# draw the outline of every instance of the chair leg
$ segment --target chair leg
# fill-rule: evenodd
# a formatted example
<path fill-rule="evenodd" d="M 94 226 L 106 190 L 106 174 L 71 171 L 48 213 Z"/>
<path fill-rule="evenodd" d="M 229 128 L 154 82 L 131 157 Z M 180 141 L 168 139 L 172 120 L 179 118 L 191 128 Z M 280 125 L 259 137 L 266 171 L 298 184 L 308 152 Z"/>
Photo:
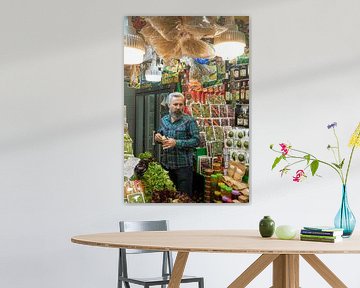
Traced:
<path fill-rule="evenodd" d="M 118 269 L 118 277 L 124 275 L 121 273 L 123 273 L 122 270 L 123 269 L 122 266 L 122 254 L 119 248 L 119 254 Z M 122 288 L 122 281 L 118 278 L 118 284 L 117 288 Z"/>
<path fill-rule="evenodd" d="M 204 280 L 205 279 L 201 278 L 198 283 L 199 288 L 204 288 Z"/>

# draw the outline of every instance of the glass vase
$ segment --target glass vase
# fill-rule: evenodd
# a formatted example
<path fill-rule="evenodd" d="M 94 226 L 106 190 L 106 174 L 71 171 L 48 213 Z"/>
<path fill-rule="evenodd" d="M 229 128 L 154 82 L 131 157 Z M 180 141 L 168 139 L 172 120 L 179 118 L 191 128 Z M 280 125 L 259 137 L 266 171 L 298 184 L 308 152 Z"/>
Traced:
<path fill-rule="evenodd" d="M 335 219 L 334 220 L 334 224 L 336 228 L 342 228 L 343 230 L 343 237 L 350 237 L 353 232 L 355 227 L 356 221 L 355 217 L 350 208 L 348 202 L 347 192 L 347 188 L 346 185 L 343 185 L 342 190 L 342 199 L 340 208 L 336 215 Z"/>

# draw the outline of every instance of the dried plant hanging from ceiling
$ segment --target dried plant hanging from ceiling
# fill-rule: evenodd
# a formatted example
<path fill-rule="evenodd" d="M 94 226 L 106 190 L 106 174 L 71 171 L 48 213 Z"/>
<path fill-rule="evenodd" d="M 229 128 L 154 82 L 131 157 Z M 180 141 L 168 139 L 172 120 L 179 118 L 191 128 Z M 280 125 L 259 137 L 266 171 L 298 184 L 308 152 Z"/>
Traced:
<path fill-rule="evenodd" d="M 152 46 L 160 57 L 166 60 L 173 58 L 181 58 L 182 56 L 206 58 L 215 57 L 213 48 L 206 39 L 210 39 L 226 31 L 227 28 L 216 24 L 217 17 L 213 16 L 150 16 L 148 17 L 143 17 L 143 28 L 142 26 L 140 32 L 144 37 L 145 41 Z"/>

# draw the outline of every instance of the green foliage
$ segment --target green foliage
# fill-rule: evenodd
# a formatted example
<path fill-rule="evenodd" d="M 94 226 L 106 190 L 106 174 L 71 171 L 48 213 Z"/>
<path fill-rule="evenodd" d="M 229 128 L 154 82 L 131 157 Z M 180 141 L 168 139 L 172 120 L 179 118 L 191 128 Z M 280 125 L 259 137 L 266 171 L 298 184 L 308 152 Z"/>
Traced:
<path fill-rule="evenodd" d="M 155 162 L 150 162 L 147 170 L 144 174 L 142 178 L 145 188 L 145 198 L 147 202 L 151 201 L 151 196 L 154 191 L 159 191 L 166 190 L 175 191 L 175 189 L 174 185 L 169 176 L 167 171 L 163 169 L 161 165 Z"/>
<path fill-rule="evenodd" d="M 149 159 L 153 157 L 152 153 L 148 151 L 147 151 L 143 153 L 140 153 L 138 156 L 138 159 L 139 157 L 142 161 L 143 160 Z"/>
<path fill-rule="evenodd" d="M 274 161 L 272 166 L 272 170 L 274 169 L 281 160 L 286 160 L 286 156 L 285 155 L 281 155 L 277 157 Z"/>
<path fill-rule="evenodd" d="M 312 161 L 310 165 L 310 168 L 311 170 L 312 175 L 313 177 L 318 169 L 319 165 L 319 161 L 315 159 L 315 160 Z"/>
<path fill-rule="evenodd" d="M 332 164 L 336 167 L 341 170 L 344 164 L 345 159 L 344 159 L 339 163 L 341 164 L 334 163 L 330 163 Z"/>
<path fill-rule="evenodd" d="M 284 158 L 281 156 L 277 157 L 276 157 L 274 161 L 271 169 L 273 170 L 281 160 L 282 159 Z"/>
<path fill-rule="evenodd" d="M 310 160 L 310 158 L 311 158 L 309 154 L 308 154 L 304 156 L 304 160 L 305 158 L 307 160 L 307 164 L 309 164 Z"/>

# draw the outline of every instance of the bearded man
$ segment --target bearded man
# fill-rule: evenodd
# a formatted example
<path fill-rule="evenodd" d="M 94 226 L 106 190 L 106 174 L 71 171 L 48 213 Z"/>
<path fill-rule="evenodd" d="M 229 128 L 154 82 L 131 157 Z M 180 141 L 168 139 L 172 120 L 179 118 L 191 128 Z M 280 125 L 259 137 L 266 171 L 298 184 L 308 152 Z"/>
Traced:
<path fill-rule="evenodd" d="M 176 92 L 169 94 L 167 98 L 167 104 L 169 108 L 169 114 L 164 116 L 161 120 L 160 127 L 155 135 L 155 141 L 163 146 L 162 147 L 161 164 L 169 173 L 170 178 L 176 186 L 177 191 L 188 194 L 188 196 L 192 197 L 193 161 L 193 156 L 194 148 L 198 146 L 200 142 L 199 129 L 194 118 L 184 113 L 184 108 L 185 98 L 183 94 Z"/>

